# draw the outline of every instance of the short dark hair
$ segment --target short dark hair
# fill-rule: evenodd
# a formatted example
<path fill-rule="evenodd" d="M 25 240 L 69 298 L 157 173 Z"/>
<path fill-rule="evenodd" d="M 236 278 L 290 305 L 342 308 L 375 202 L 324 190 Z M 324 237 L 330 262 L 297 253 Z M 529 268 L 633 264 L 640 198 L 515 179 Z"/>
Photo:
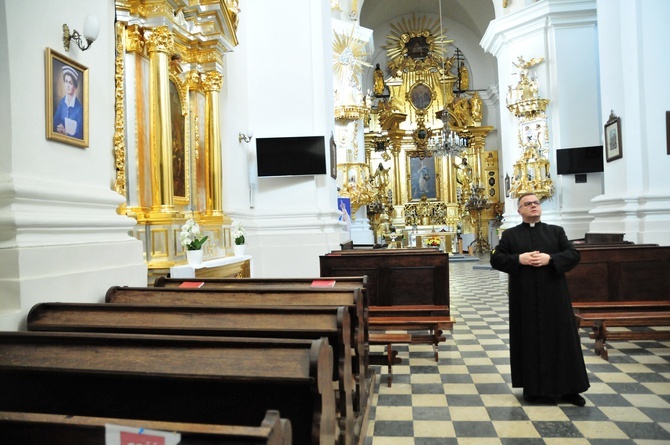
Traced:
<path fill-rule="evenodd" d="M 519 196 L 517 200 L 517 207 L 520 207 L 521 201 L 524 197 L 532 195 L 534 196 L 538 196 L 536 194 L 532 192 L 527 192 L 529 193 L 525 193 Z"/>

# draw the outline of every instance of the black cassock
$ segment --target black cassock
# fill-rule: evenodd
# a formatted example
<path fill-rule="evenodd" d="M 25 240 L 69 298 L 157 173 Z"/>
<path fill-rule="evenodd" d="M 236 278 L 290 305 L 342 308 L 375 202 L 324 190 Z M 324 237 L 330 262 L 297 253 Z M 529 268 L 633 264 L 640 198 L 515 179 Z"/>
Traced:
<path fill-rule="evenodd" d="M 498 245 L 491 254 L 490 264 L 496 269 L 509 274 L 510 351 L 512 383 L 513 387 L 523 387 L 529 394 L 541 396 L 559 396 L 587 391 L 589 384 L 576 324 L 564 274 L 579 263 L 580 255 L 568 239 L 562 227 L 537 222 L 533 225 L 524 223 L 504 231 Z M 549 265 L 541 267 L 524 266 L 519 263 L 519 254 L 535 250 L 552 256 Z"/>

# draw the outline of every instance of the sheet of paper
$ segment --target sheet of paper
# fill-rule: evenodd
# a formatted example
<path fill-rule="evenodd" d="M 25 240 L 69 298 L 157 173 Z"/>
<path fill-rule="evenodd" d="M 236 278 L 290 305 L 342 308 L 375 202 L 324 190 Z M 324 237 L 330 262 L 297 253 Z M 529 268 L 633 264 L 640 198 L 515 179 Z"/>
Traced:
<path fill-rule="evenodd" d="M 64 120 L 66 133 L 67 135 L 72 136 L 76 133 L 77 129 L 77 121 L 66 117 Z"/>
<path fill-rule="evenodd" d="M 105 445 L 177 445 L 181 440 L 181 435 L 177 433 L 173 433 L 153 430 L 146 430 L 142 428 L 128 427 L 120 425 L 105 424 Z"/>

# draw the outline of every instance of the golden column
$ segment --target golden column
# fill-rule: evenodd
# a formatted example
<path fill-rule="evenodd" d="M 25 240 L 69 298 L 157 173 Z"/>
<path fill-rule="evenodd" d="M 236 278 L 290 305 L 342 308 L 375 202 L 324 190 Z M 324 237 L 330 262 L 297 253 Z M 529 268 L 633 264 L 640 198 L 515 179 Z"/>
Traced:
<path fill-rule="evenodd" d="M 169 59 L 173 46 L 173 37 L 168 27 L 162 26 L 144 31 L 149 58 L 149 91 L 150 145 L 151 173 L 152 204 L 151 209 L 152 217 L 159 217 L 174 213 L 174 202 L 172 156 L 172 132 L 170 108 L 169 83 Z"/>
<path fill-rule="evenodd" d="M 469 147 L 470 147 L 474 163 L 473 167 L 473 180 L 476 185 L 480 185 L 486 181 L 483 175 L 482 165 L 483 161 L 482 157 L 485 146 L 485 141 L 487 134 L 494 128 L 490 126 L 482 126 L 478 127 L 466 127 L 470 136 L 469 141 Z"/>
<path fill-rule="evenodd" d="M 219 107 L 220 97 L 220 91 L 222 83 L 222 74 L 217 71 L 211 71 L 206 73 L 202 77 L 202 84 L 205 95 L 205 126 L 206 130 L 205 141 L 205 148 L 207 163 L 206 167 L 207 171 L 206 176 L 206 215 L 209 217 L 219 217 L 223 216 L 222 189 L 222 167 L 220 121 Z"/>

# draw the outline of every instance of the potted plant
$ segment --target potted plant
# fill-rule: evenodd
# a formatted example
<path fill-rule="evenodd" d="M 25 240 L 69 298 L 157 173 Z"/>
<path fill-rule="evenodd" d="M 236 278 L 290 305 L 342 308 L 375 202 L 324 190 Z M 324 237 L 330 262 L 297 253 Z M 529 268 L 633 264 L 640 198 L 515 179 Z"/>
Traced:
<path fill-rule="evenodd" d="M 193 219 L 189 219 L 182 227 L 180 234 L 180 242 L 186 249 L 186 254 L 189 265 L 196 266 L 202 264 L 203 255 L 202 246 L 208 238 L 208 236 L 203 236 L 201 232 L 200 227 Z"/>
<path fill-rule="evenodd" d="M 245 230 L 241 223 L 238 223 L 233 229 L 232 233 L 234 241 L 234 245 L 233 247 L 235 256 L 240 256 L 244 255 L 245 247 Z"/>

